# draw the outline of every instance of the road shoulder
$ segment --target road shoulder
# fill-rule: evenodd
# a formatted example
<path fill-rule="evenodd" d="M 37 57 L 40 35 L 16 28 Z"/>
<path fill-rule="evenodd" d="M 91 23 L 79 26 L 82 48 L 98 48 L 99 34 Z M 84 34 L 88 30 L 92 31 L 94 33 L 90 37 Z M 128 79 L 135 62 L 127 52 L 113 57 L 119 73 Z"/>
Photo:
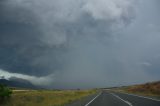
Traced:
<path fill-rule="evenodd" d="M 64 106 L 84 106 L 96 97 L 100 92 L 95 93 L 97 94 L 93 94 L 83 98 L 79 100 L 78 100 Z"/>

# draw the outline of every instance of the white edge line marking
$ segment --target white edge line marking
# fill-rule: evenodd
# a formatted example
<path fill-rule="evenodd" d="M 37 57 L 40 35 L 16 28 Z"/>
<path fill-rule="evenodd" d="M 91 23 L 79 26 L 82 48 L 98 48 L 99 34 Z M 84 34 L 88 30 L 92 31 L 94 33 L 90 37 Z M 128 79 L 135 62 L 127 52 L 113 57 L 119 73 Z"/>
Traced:
<path fill-rule="evenodd" d="M 133 106 L 130 102 L 123 99 L 119 97 L 119 96 L 112 93 L 109 93 L 112 95 L 124 102 L 130 106 Z"/>
<path fill-rule="evenodd" d="M 155 101 L 156 101 L 160 102 L 160 100 L 151 98 L 149 97 L 141 96 L 133 94 L 126 93 L 122 93 L 120 92 L 118 93 L 129 95 L 138 97 L 148 99 Z"/>
<path fill-rule="evenodd" d="M 101 91 L 99 94 L 88 103 L 84 106 L 89 106 L 89 104 L 93 102 L 95 99 L 101 95 Z"/>

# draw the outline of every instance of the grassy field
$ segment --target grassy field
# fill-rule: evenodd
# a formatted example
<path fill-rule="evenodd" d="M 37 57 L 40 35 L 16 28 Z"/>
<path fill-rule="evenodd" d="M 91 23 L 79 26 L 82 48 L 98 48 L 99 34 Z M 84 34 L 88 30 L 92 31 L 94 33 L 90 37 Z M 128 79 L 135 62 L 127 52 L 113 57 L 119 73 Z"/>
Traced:
<path fill-rule="evenodd" d="M 158 82 L 153 82 L 144 84 L 136 85 L 126 87 L 118 88 L 117 90 L 124 92 L 136 94 L 146 96 L 148 96 L 160 99 L 160 81 L 156 81 Z"/>
<path fill-rule="evenodd" d="M 1 106 L 65 106 L 63 105 L 68 104 L 76 100 L 78 100 L 89 95 L 96 93 L 96 90 L 66 90 L 62 91 L 42 90 L 37 90 L 33 91 L 35 90 L 26 91 L 22 90 L 23 91 L 13 91 L 13 93 L 9 101 L 8 99 L 7 102 L 0 105 Z"/>

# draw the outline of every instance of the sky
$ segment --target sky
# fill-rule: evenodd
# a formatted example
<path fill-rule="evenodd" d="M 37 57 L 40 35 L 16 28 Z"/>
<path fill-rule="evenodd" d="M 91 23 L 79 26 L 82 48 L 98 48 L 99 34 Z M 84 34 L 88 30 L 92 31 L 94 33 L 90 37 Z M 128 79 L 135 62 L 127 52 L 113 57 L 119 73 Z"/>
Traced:
<path fill-rule="evenodd" d="M 9 79 L 13 77 L 21 78 L 29 81 L 35 85 L 40 85 L 48 88 L 65 89 L 88 88 L 110 87 L 135 84 L 160 80 L 160 25 L 159 0 L 0 0 L 0 78 Z"/>

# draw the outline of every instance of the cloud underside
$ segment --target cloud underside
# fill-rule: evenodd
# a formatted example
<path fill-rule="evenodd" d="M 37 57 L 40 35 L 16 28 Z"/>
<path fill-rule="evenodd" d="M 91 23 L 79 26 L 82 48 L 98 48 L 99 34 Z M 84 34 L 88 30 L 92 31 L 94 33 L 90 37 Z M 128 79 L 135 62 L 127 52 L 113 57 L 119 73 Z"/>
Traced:
<path fill-rule="evenodd" d="M 138 3 L 133 0 L 76 0 L 78 1 L 72 0 L 30 0 L 2 0 L 0 3 L 0 69 L 7 71 L 10 73 L 15 73 L 23 75 L 29 75 L 25 78 L 31 80 L 41 78 L 53 83 L 52 87 L 59 87 L 63 88 L 68 87 L 91 87 L 124 84 L 142 82 L 148 80 L 154 80 L 158 78 L 156 74 L 151 75 L 150 71 L 154 66 L 155 73 L 157 73 L 158 65 L 152 64 L 159 61 L 160 56 L 158 56 L 159 50 L 157 47 L 159 39 L 158 34 L 160 33 L 155 28 L 154 22 L 156 19 L 151 23 L 147 22 L 153 18 L 145 18 L 146 20 L 137 19 L 138 15 L 143 17 L 140 12 L 144 13 L 144 16 L 149 17 L 143 10 L 136 13 L 136 8 L 140 10 L 142 6 L 138 7 Z M 140 22 L 148 24 L 143 28 L 138 28 Z M 150 7 L 151 13 L 155 12 L 155 17 L 157 16 L 154 9 Z M 145 3 L 140 4 L 146 6 L 151 2 L 148 1 Z M 48 78 L 44 76 L 55 75 Z M 154 35 L 151 40 L 150 34 Z M 82 84 L 77 85 L 77 82 Z M 152 2 L 153 7 L 155 7 Z M 149 32 L 144 33 L 145 31 Z"/>

